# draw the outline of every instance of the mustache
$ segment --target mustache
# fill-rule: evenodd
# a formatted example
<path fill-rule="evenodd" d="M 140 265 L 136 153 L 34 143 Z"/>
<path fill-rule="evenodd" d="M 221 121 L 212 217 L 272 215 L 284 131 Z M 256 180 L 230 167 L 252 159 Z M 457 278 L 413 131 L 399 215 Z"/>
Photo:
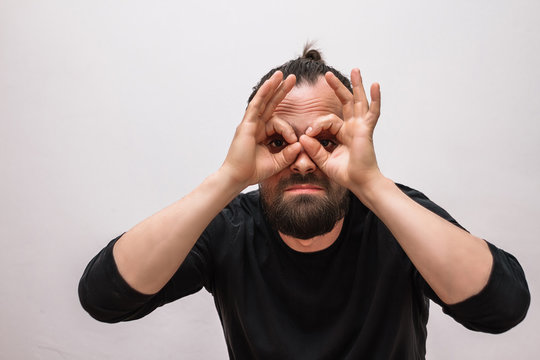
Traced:
<path fill-rule="evenodd" d="M 289 178 L 281 179 L 278 183 L 276 188 L 280 191 L 284 191 L 287 187 L 291 186 L 304 184 L 309 183 L 323 188 L 328 189 L 330 184 L 328 179 L 323 177 L 318 176 L 313 173 L 309 173 L 304 175 L 295 173 L 288 177 Z"/>

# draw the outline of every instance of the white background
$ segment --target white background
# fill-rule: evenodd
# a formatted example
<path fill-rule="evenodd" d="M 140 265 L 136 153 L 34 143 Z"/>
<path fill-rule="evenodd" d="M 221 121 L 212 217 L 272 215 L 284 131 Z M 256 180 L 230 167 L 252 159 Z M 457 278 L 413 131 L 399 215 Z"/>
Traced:
<path fill-rule="evenodd" d="M 240 122 L 250 89 L 267 70 L 299 55 L 306 40 L 316 40 L 328 63 L 347 74 L 353 66 L 361 67 L 366 83 L 380 81 L 383 95 L 382 115 L 375 136 L 378 159 L 385 176 L 419 189 L 457 218 L 465 227 L 517 256 L 526 271 L 533 299 L 527 319 L 516 328 L 497 336 L 470 332 L 432 306 L 427 349 L 429 359 L 536 359 L 540 350 L 537 299 L 540 268 L 540 185 L 540 116 L 540 5 L 537 0 L 372 1 L 152 1 L 0 0 L 0 275 L 0 359 L 226 359 L 226 347 L 211 296 L 204 291 L 161 308 L 140 321 L 115 325 L 101 324 L 90 318 L 78 304 L 77 283 L 87 262 L 112 238 L 185 194 L 222 163 L 236 125 Z"/>

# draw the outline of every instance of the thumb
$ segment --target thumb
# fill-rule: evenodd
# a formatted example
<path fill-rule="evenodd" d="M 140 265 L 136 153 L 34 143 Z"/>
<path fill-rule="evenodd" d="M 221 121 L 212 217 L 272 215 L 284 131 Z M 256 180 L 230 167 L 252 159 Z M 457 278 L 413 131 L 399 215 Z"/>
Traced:
<path fill-rule="evenodd" d="M 287 146 L 283 150 L 278 153 L 274 155 L 275 159 L 280 171 L 289 165 L 294 162 L 302 148 L 302 144 L 296 142 Z"/>
<path fill-rule="evenodd" d="M 329 154 L 322 146 L 319 141 L 311 137 L 306 135 L 302 135 L 299 140 L 307 154 L 315 163 L 323 171 L 327 160 L 328 160 Z"/>

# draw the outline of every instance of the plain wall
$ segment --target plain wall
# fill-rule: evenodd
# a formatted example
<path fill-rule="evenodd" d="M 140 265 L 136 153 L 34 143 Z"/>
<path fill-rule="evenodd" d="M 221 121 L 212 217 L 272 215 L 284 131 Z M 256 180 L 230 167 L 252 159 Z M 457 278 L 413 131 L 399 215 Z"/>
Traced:
<path fill-rule="evenodd" d="M 204 291 L 159 309 L 140 321 L 112 325 L 95 322 L 79 307 L 77 283 L 87 262 L 111 239 L 188 192 L 222 164 L 235 128 L 240 121 L 252 86 L 271 68 L 299 55 L 306 40 L 316 40 L 328 63 L 348 74 L 352 67 L 361 67 L 365 83 L 379 81 L 382 89 L 382 115 L 374 135 L 379 165 L 386 176 L 421 190 L 475 234 L 516 255 L 526 271 L 533 299 L 526 321 L 504 335 L 473 333 L 442 314 L 437 304 L 432 306 L 427 347 L 427 359 L 536 359 L 540 350 L 537 298 L 539 283 L 540 185 L 540 103 L 540 3 L 535 0 L 495 1 L 373 1 L 152 1 L 0 0 L 0 242 L 0 359 L 223 359 L 227 357 L 221 327 L 210 295 Z"/>

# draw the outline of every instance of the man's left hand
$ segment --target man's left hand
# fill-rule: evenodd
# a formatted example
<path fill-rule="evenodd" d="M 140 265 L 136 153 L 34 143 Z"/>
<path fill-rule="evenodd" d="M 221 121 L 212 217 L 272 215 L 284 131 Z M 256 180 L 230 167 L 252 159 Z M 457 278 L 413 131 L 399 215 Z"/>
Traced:
<path fill-rule="evenodd" d="M 355 188 L 362 188 L 372 181 L 381 177 L 382 175 L 378 167 L 373 144 L 373 132 L 380 114 L 380 88 L 378 83 L 373 84 L 370 91 L 371 103 L 368 102 L 363 86 L 359 69 L 352 69 L 351 74 L 353 93 L 348 90 L 335 75 L 329 72 L 324 75 L 328 84 L 334 91 L 343 106 L 343 120 L 336 115 L 331 115 L 320 119 L 313 124 L 299 140 L 305 150 L 317 165 L 327 176 L 341 185 L 350 189 Z M 325 133 L 334 136 L 338 143 L 337 147 L 330 152 L 325 149 L 318 138 Z"/>

